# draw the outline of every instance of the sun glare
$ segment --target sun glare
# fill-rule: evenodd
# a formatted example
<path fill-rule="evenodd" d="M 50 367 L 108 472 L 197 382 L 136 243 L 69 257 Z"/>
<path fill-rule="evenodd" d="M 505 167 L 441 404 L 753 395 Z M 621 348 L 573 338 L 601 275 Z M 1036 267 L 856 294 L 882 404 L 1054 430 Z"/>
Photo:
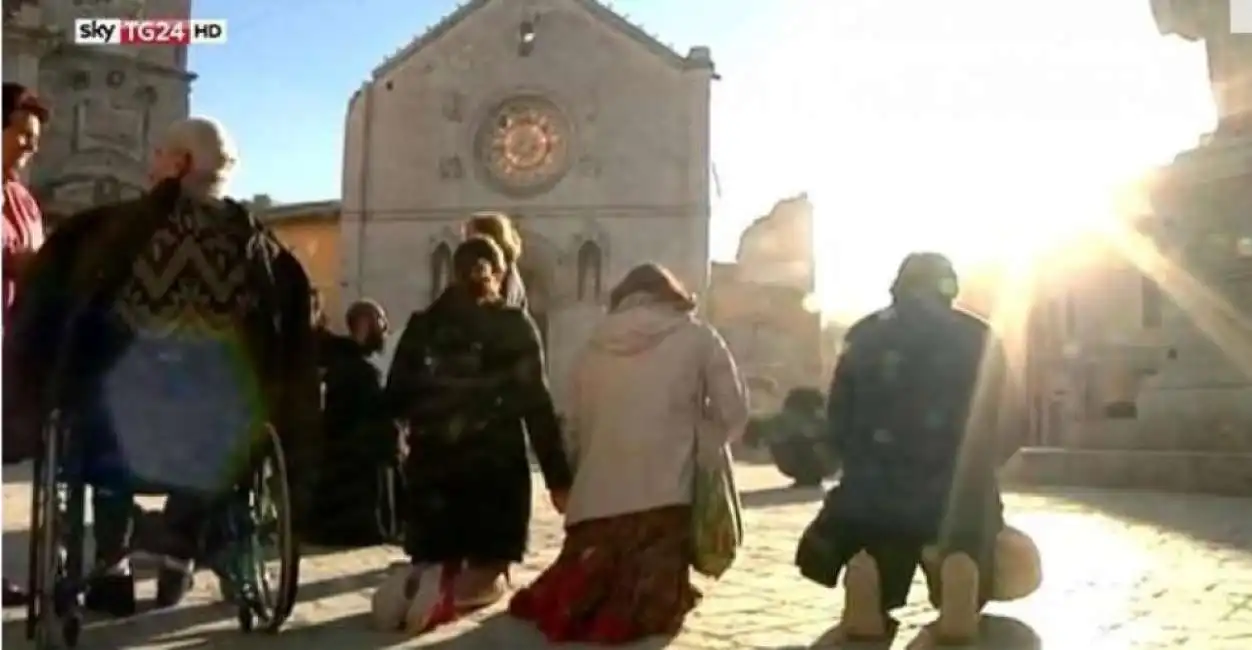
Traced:
<path fill-rule="evenodd" d="M 918 4 L 908 19 L 889 16 L 881 3 L 850 0 L 851 5 L 828 3 L 825 20 L 806 20 L 807 29 L 835 46 L 819 60 L 841 62 L 819 103 L 778 87 L 781 66 L 772 61 L 747 77 L 770 92 L 728 79 L 727 112 L 778 128 L 765 130 L 773 146 L 794 142 L 770 159 L 796 162 L 755 169 L 751 188 L 782 184 L 786 173 L 804 173 L 816 208 L 819 293 L 823 311 L 842 321 L 883 306 L 891 276 L 904 255 L 918 249 L 944 252 L 961 268 L 1031 269 L 1042 256 L 1054 261 L 1108 239 L 1121 220 L 1147 211 L 1127 205 L 1125 188 L 1179 151 L 1190 148 L 1212 118 L 1203 48 L 1159 36 L 1148 7 L 1060 0 L 1037 9 L 1011 38 L 1004 38 L 1002 3 L 979 0 L 955 10 L 943 4 Z M 800 129 L 805 120 L 773 121 L 755 111 L 778 95 L 793 112 L 818 105 L 826 119 L 821 130 Z M 761 153 L 741 128 L 722 140 Z M 744 187 L 744 172 L 724 165 L 726 187 Z M 790 78 L 793 88 L 816 87 L 816 74 Z M 814 59 L 794 51 L 799 45 L 780 48 L 792 64 Z M 1071 20 L 1080 7 L 1085 19 Z"/>

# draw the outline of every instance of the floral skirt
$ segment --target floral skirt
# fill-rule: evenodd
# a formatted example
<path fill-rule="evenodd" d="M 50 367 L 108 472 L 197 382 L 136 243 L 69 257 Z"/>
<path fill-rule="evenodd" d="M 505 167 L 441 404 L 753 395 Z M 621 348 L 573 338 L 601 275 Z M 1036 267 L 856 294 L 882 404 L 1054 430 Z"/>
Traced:
<path fill-rule="evenodd" d="M 569 528 L 560 556 L 529 586 L 515 594 L 510 604 L 511 615 L 533 622 L 551 643 L 576 642 L 620 645 L 655 635 L 673 635 L 679 633 L 687 614 L 700 600 L 701 594 L 690 582 L 691 515 L 690 506 L 673 506 L 619 516 L 580 522 Z"/>

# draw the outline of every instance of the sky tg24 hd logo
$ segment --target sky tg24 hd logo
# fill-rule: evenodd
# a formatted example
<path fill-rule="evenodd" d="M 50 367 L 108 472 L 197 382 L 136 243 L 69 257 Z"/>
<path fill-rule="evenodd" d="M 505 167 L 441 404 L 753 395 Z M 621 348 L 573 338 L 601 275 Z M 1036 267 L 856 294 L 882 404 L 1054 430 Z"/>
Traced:
<path fill-rule="evenodd" d="M 227 24 L 225 20 L 206 20 L 150 19 L 136 20 L 98 18 L 74 20 L 74 43 L 82 45 L 168 45 L 223 44 L 227 41 Z"/>

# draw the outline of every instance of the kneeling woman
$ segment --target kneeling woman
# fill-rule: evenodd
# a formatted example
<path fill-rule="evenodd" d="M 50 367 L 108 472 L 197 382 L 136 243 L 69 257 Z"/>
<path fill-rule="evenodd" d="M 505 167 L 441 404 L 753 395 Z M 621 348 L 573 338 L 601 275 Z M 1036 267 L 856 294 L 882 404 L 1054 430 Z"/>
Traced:
<path fill-rule="evenodd" d="M 407 513 L 405 549 L 412 563 L 387 581 L 375 595 L 374 612 L 378 625 L 417 634 L 455 618 L 460 612 L 492 604 L 505 595 L 501 580 L 510 565 L 523 559 L 531 512 L 531 472 L 526 450 L 526 437 L 529 433 L 555 508 L 563 510 L 571 476 L 547 382 L 539 334 L 525 310 L 505 304 L 499 289 L 506 263 L 500 249 L 489 239 L 474 236 L 460 245 L 453 254 L 454 281 L 425 312 L 416 313 L 409 321 L 398 344 L 388 383 L 389 399 L 408 426 L 408 454 L 405 470 Z"/>
<path fill-rule="evenodd" d="M 576 362 L 570 384 L 566 439 L 576 472 L 566 511 L 567 537 L 558 559 L 531 585 L 512 598 L 511 614 L 532 621 L 553 642 L 626 643 L 648 636 L 676 634 L 701 594 L 690 584 L 692 471 L 696 431 L 723 444 L 743 430 L 749 420 L 745 389 L 727 347 L 715 330 L 694 316 L 695 300 L 667 270 L 653 264 L 634 268 L 611 293 L 609 314 L 594 332 Z"/>

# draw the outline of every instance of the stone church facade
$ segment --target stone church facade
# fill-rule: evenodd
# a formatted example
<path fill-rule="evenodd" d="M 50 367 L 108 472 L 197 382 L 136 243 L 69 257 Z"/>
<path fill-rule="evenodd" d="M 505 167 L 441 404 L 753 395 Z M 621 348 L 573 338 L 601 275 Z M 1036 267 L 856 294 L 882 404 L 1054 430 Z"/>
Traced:
<path fill-rule="evenodd" d="M 707 48 L 697 48 L 681 56 L 593 0 L 471 0 L 377 68 L 371 79 L 350 99 L 346 124 L 341 249 L 345 301 L 365 296 L 381 301 L 397 321 L 428 304 L 449 281 L 451 252 L 459 240 L 459 226 L 472 212 L 503 211 L 518 220 L 526 244 L 521 266 L 536 319 L 547 340 L 549 368 L 558 401 L 574 354 L 602 314 L 609 290 L 633 265 L 650 260 L 666 265 L 694 290 L 703 292 L 708 276 L 710 203 L 709 119 L 710 89 L 715 73 Z"/>
<path fill-rule="evenodd" d="M 5 81 L 18 81 L 36 89 L 53 109 L 53 118 L 43 135 L 40 153 L 33 161 L 29 181 L 51 224 L 60 217 L 99 203 L 137 195 L 147 186 L 147 162 L 156 139 L 166 126 L 189 115 L 189 91 L 194 75 L 188 72 L 186 46 L 92 47 L 72 44 L 72 25 L 75 18 L 134 18 L 146 16 L 189 18 L 192 0 L 5 0 L 5 17 L 3 71 Z"/>

